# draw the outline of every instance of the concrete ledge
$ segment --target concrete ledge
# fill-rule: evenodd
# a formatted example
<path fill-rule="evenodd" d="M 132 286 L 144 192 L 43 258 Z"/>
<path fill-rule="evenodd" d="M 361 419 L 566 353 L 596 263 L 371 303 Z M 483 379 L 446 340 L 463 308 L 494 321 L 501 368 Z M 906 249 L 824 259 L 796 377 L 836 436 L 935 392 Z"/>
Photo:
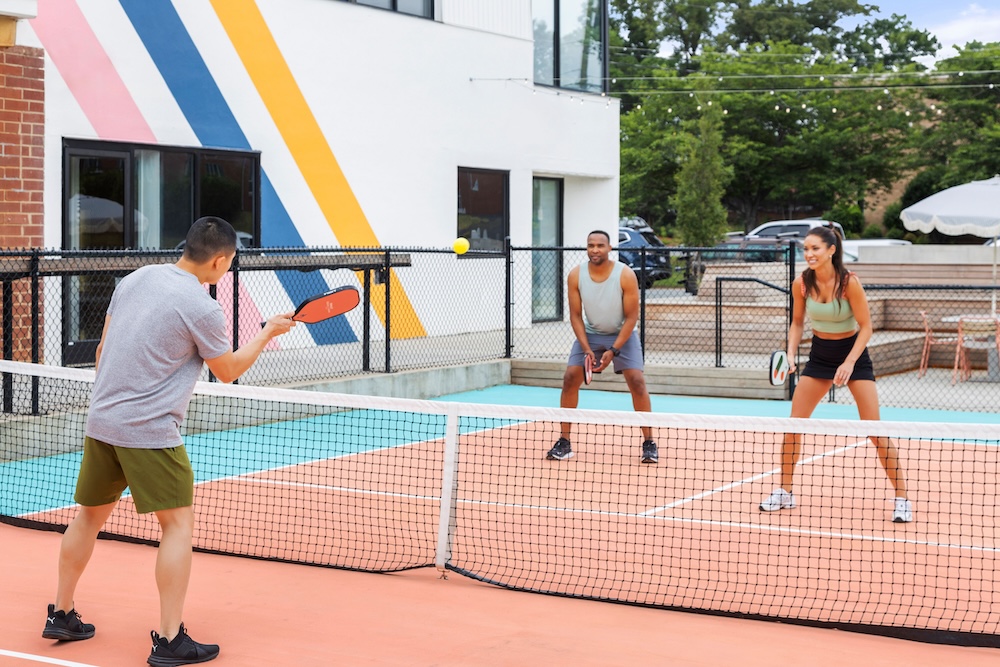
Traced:
<path fill-rule="evenodd" d="M 483 363 L 404 371 L 386 374 L 370 374 L 355 376 L 319 383 L 297 385 L 292 388 L 328 392 L 403 398 L 426 399 L 452 393 L 477 390 L 500 384 L 509 384 L 511 380 L 511 362 L 505 359 Z"/>
<path fill-rule="evenodd" d="M 650 394 L 664 394 L 738 398 L 772 399 L 782 400 L 787 398 L 787 386 L 772 386 L 767 378 L 768 368 L 763 365 L 760 369 L 665 366 L 647 364 L 644 373 Z M 511 382 L 515 384 L 558 388 L 562 386 L 562 379 L 565 369 L 565 362 L 522 359 L 511 360 Z M 595 376 L 589 388 L 601 390 L 627 392 L 628 388 L 622 376 L 609 371 Z"/>

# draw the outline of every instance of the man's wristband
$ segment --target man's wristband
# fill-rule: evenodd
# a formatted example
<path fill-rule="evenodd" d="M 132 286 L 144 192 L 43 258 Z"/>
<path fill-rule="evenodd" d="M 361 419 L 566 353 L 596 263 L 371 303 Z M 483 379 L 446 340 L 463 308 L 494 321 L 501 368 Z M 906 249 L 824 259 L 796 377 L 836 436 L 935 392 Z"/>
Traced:
<path fill-rule="evenodd" d="M 617 348 L 613 346 L 609 348 L 613 355 L 615 357 L 619 356 L 620 352 L 621 351 Z"/>

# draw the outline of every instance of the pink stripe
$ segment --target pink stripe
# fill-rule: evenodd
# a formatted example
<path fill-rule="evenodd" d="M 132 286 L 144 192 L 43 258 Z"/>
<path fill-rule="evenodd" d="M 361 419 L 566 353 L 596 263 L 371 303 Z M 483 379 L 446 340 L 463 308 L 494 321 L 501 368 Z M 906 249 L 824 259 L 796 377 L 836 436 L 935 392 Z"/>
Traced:
<path fill-rule="evenodd" d="M 260 323 L 266 319 L 261 313 L 245 288 L 244 283 L 240 282 L 238 287 L 239 291 L 240 314 L 239 321 L 239 341 L 240 347 L 254 338 L 260 330 Z M 233 275 L 231 272 L 224 275 L 217 285 L 217 292 L 216 299 L 222 307 L 227 323 L 227 334 L 232 341 L 232 331 Z M 268 342 L 265 349 L 270 350 L 282 349 L 276 338 Z"/>
<path fill-rule="evenodd" d="M 154 143 L 155 136 L 75 0 L 44 0 L 38 3 L 38 15 L 30 24 L 99 137 L 103 139 Z"/>
<path fill-rule="evenodd" d="M 38 4 L 38 16 L 30 22 L 45 50 L 58 70 L 99 137 L 105 140 L 156 143 L 155 135 L 145 120 L 134 99 L 75 0 L 44 0 Z M 262 316 L 245 287 L 240 284 L 240 345 L 244 344 L 257 334 Z M 232 336 L 232 276 L 228 274 L 219 285 L 219 299 L 227 318 L 228 335 Z M 265 349 L 280 349 L 280 345 L 273 339 Z"/>

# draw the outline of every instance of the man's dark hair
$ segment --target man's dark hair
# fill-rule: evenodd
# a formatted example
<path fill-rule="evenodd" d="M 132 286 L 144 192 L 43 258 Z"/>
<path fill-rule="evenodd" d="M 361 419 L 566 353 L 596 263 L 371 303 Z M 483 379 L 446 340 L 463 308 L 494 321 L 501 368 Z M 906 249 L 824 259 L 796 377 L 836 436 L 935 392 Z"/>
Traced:
<path fill-rule="evenodd" d="M 232 225 L 222 218 L 211 216 L 206 216 L 195 221 L 187 233 L 185 242 L 183 255 L 186 259 L 199 264 L 207 262 L 220 253 L 226 255 L 235 254 L 237 245 L 237 235 Z"/>
<path fill-rule="evenodd" d="M 610 235 L 605 231 L 601 230 L 594 230 L 588 234 L 588 239 L 590 235 L 597 234 L 603 235 L 607 239 L 609 246 L 611 242 L 611 240 Z"/>

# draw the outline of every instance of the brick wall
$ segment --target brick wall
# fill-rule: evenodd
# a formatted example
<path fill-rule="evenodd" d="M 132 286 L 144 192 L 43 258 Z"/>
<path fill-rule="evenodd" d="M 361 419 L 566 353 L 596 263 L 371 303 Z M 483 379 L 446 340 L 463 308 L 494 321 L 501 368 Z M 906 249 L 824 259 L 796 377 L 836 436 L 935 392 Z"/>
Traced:
<path fill-rule="evenodd" d="M 44 243 L 43 226 L 44 78 L 44 57 L 41 49 L 18 46 L 0 49 L 0 248 L 42 248 Z M 13 335 L 13 359 L 31 361 L 31 343 L 30 339 L 31 309 L 30 280 L 18 280 L 13 283 L 14 308 L 0 325 L 5 328 L 9 325 Z M 43 330 L 39 321 L 39 334 Z"/>

